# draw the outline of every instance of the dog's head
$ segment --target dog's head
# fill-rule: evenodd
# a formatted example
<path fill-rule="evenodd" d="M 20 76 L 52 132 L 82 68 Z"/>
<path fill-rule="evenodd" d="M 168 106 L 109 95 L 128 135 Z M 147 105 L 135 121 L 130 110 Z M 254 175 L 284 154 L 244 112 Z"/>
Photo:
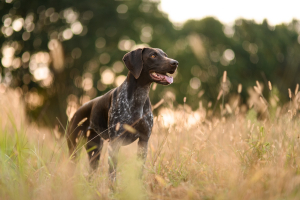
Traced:
<path fill-rule="evenodd" d="M 145 81 L 154 82 L 161 84 L 166 85 L 173 83 L 173 77 L 167 75 L 167 73 L 172 74 L 175 72 L 178 66 L 178 61 L 174 60 L 175 59 L 168 58 L 167 54 L 160 49 L 154 48 L 139 48 L 128 53 L 124 55 L 123 60 L 126 66 L 135 78 L 136 80 L 141 78 L 145 80 Z"/>

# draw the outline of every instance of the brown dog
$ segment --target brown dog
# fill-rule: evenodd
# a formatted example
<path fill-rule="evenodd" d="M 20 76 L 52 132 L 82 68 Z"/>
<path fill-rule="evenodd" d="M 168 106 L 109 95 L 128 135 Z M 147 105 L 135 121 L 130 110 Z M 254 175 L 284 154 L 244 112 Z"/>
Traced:
<path fill-rule="evenodd" d="M 120 146 L 129 144 L 138 139 L 138 157 L 145 161 L 147 154 L 147 147 L 149 138 L 151 134 L 153 123 L 153 116 L 149 97 L 150 85 L 154 82 L 165 85 L 169 85 L 173 82 L 173 78 L 168 76 L 166 73 L 173 74 L 178 66 L 178 62 L 167 57 L 166 53 L 159 49 L 155 48 L 140 48 L 126 54 L 123 58 L 124 63 L 129 70 L 126 80 L 118 87 L 109 91 L 109 92 L 88 102 L 78 109 L 71 120 L 67 130 L 67 139 L 70 155 L 76 157 L 76 138 L 80 136 L 87 137 L 88 142 L 86 146 L 87 148 L 91 166 L 94 170 L 97 168 L 103 144 L 103 140 L 110 140 L 108 151 L 109 151 L 109 171 L 111 179 L 115 181 L 115 171 L 117 164 L 117 156 Z M 126 124 L 132 126 L 135 130 L 134 134 L 128 132 L 126 128 Z"/>

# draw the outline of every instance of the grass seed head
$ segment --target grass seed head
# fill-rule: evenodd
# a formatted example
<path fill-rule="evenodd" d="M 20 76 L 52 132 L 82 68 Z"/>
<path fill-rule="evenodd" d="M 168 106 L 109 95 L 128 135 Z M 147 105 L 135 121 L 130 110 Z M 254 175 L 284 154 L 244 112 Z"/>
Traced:
<path fill-rule="evenodd" d="M 87 130 L 86 135 L 86 137 L 89 137 L 90 135 L 90 130 Z"/>
<path fill-rule="evenodd" d="M 124 124 L 123 126 L 125 130 L 133 134 L 135 134 L 136 133 L 136 129 L 135 129 L 131 126 L 127 124 Z"/>
<path fill-rule="evenodd" d="M 223 83 L 225 83 L 227 78 L 227 71 L 224 71 L 223 76 Z"/>
<path fill-rule="evenodd" d="M 229 104 L 225 104 L 225 107 L 228 113 L 231 114 L 232 114 L 232 110 Z"/>
<path fill-rule="evenodd" d="M 80 126 L 89 118 L 85 117 L 87 118 L 82 119 L 78 124 L 78 126 Z"/>
<path fill-rule="evenodd" d="M 120 128 L 120 123 L 119 121 L 116 125 L 115 129 L 117 132 Z"/>
<path fill-rule="evenodd" d="M 289 97 L 291 100 L 292 96 L 292 93 L 290 88 L 288 88 Z"/>
<path fill-rule="evenodd" d="M 268 81 L 269 90 L 271 91 L 272 89 L 272 85 L 270 81 Z"/>
<path fill-rule="evenodd" d="M 167 184 L 163 177 L 161 177 L 161 176 L 156 174 L 155 177 L 156 180 L 159 184 L 160 185 L 163 187 L 165 187 Z"/>
<path fill-rule="evenodd" d="M 153 91 L 155 91 L 157 86 L 157 83 L 153 83 L 152 88 Z"/>
<path fill-rule="evenodd" d="M 259 94 L 261 94 L 261 90 L 256 86 L 254 86 L 254 90 Z"/>
<path fill-rule="evenodd" d="M 295 95 L 297 95 L 299 88 L 299 84 L 297 84 L 295 90 Z"/>
<path fill-rule="evenodd" d="M 240 94 L 242 91 L 242 84 L 238 84 L 238 93 Z"/>
<path fill-rule="evenodd" d="M 259 81 L 257 79 L 256 84 L 257 86 L 260 91 L 261 91 L 261 87 Z"/>

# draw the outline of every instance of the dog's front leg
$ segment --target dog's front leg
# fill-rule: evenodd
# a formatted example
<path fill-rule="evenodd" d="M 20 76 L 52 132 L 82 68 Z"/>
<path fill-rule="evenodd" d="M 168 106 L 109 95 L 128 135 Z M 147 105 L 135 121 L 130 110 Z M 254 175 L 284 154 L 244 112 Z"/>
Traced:
<path fill-rule="evenodd" d="M 121 146 L 120 142 L 119 141 L 116 141 L 109 143 L 108 150 L 109 158 L 108 156 L 109 170 L 109 177 L 112 183 L 115 182 L 116 178 L 116 171 L 117 163 L 118 153 Z"/>
<path fill-rule="evenodd" d="M 142 168 L 140 174 L 141 177 L 143 174 L 144 165 L 146 160 L 147 154 L 148 144 L 148 140 L 145 140 L 139 139 L 138 144 L 138 149 L 137 154 L 138 158 L 142 163 Z"/>
<path fill-rule="evenodd" d="M 138 158 L 143 161 L 143 165 L 144 164 L 147 156 L 148 140 L 143 140 L 139 139 L 138 144 L 138 150 L 137 155 L 138 153 Z"/>

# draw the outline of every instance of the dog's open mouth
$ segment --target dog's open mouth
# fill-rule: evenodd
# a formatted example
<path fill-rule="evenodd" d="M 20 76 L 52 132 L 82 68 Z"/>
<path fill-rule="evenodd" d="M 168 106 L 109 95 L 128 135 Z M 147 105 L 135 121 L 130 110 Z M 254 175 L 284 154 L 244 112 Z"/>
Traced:
<path fill-rule="evenodd" d="M 173 77 L 166 75 L 168 74 L 163 74 L 155 72 L 151 72 L 150 75 L 152 79 L 158 81 L 162 83 L 166 83 L 169 84 L 173 83 Z"/>

